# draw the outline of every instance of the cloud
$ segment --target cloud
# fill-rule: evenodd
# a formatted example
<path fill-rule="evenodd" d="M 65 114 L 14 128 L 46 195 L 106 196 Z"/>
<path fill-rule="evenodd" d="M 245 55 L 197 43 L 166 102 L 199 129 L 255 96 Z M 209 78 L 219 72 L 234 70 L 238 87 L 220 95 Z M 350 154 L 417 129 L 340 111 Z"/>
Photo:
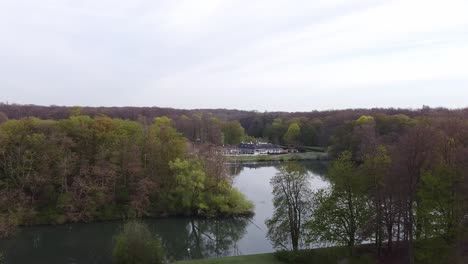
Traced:
<path fill-rule="evenodd" d="M 45 104 L 122 105 L 155 105 L 188 108 L 219 107 L 267 110 L 303 110 L 387 105 L 414 107 L 430 103 L 452 107 L 464 106 L 460 101 L 442 96 L 451 91 L 461 96 L 468 96 L 466 68 L 468 59 L 468 18 L 463 12 L 468 9 L 468 2 L 455 0 L 441 2 L 429 0 L 391 1 L 350 0 L 290 1 L 218 1 L 212 0 L 190 1 L 108 1 L 44 1 L 9 0 L 0 2 L 0 35 L 4 41 L 0 43 L 0 69 L 7 74 L 0 78 L 1 100 Z M 395 92 L 410 90 L 403 101 Z M 419 96 L 427 92 L 430 86 L 430 97 Z M 361 92 L 359 99 L 350 97 Z M 434 101 L 438 92 L 440 101 Z M 336 99 L 344 94 L 348 98 Z M 76 96 L 68 96 L 72 91 Z"/>

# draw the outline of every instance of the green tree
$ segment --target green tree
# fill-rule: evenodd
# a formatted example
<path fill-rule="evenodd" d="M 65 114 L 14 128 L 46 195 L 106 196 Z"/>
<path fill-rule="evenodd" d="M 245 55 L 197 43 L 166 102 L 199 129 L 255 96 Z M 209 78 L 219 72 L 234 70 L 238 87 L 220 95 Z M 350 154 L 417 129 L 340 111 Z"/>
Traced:
<path fill-rule="evenodd" d="M 235 145 L 241 143 L 244 137 L 245 132 L 244 129 L 238 121 L 232 121 L 225 123 L 222 130 L 224 139 L 224 144 L 231 145 Z"/>
<path fill-rule="evenodd" d="M 462 195 L 457 192 L 458 186 L 462 181 L 462 176 L 457 169 L 446 164 L 441 164 L 432 170 L 425 172 L 421 178 L 421 186 L 418 191 L 419 205 L 417 209 L 422 233 L 424 241 L 416 241 L 416 259 L 425 263 L 449 263 L 449 257 L 454 253 L 450 251 L 455 247 L 455 240 L 459 232 L 462 232 L 463 213 L 466 208 L 465 201 Z"/>
<path fill-rule="evenodd" d="M 267 235 L 275 247 L 296 251 L 298 250 L 303 240 L 304 223 L 305 223 L 309 207 L 310 189 L 308 180 L 309 176 L 305 168 L 296 163 L 290 163 L 279 168 L 279 172 L 271 179 L 271 184 L 273 188 L 273 202 L 275 209 L 273 216 L 265 222 L 268 228 Z"/>
<path fill-rule="evenodd" d="M 322 124 L 320 120 L 312 120 L 314 121 L 303 120 L 301 127 L 301 132 L 299 138 L 299 142 L 305 146 L 317 146 L 318 142 L 318 137 L 321 124 Z"/>
<path fill-rule="evenodd" d="M 301 132 L 301 128 L 300 128 L 299 124 L 295 123 L 290 124 L 287 131 L 284 135 L 283 138 L 284 142 L 288 145 L 293 145 L 291 146 L 297 145 L 298 142 L 297 141 L 299 136 Z"/>
<path fill-rule="evenodd" d="M 196 213 L 200 213 L 200 210 L 207 210 L 207 205 L 203 203 L 202 196 L 201 198 L 202 193 L 205 188 L 206 175 L 200 162 L 193 160 L 182 160 L 178 158 L 175 160 L 170 162 L 169 165 L 175 176 L 176 180 L 176 186 L 172 191 L 175 200 L 176 198 L 175 206 L 178 210 L 182 210 L 182 212 L 191 214 Z"/>
<path fill-rule="evenodd" d="M 366 237 L 363 231 L 369 220 L 371 207 L 365 194 L 366 187 L 364 181 L 360 176 L 358 170 L 352 161 L 350 152 L 344 152 L 340 156 L 332 165 L 329 171 L 329 175 L 332 185 L 331 189 L 324 189 L 319 191 L 314 195 L 313 202 L 314 207 L 311 220 L 307 223 L 308 233 L 310 242 L 332 242 L 347 246 L 351 255 L 355 245 L 363 241 Z"/>
<path fill-rule="evenodd" d="M 172 121 L 167 117 L 159 117 L 155 119 L 154 124 L 150 126 L 147 135 L 146 141 L 147 147 L 146 145 L 147 154 L 144 161 L 149 174 L 152 178 L 157 178 L 162 185 L 169 185 L 174 182 L 169 166 L 169 162 L 174 160 L 177 158 L 182 158 L 186 151 L 186 141 L 180 133 L 179 134 L 172 125 Z"/>
<path fill-rule="evenodd" d="M 288 128 L 287 124 L 281 118 L 277 118 L 273 120 L 272 124 L 265 129 L 265 135 L 269 140 L 270 141 L 275 144 L 282 144 L 283 142 L 283 136 L 286 132 Z"/>
<path fill-rule="evenodd" d="M 373 117 L 372 116 L 368 116 L 364 115 L 360 117 L 355 121 L 356 125 L 362 125 L 371 123 L 375 123 L 375 121 Z"/>

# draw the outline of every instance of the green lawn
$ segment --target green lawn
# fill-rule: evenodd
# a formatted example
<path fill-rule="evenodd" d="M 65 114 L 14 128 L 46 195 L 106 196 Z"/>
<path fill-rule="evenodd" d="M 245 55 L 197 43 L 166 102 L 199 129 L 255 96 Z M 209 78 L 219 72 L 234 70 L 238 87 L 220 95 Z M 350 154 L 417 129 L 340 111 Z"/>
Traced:
<path fill-rule="evenodd" d="M 235 156 L 228 156 L 227 159 L 229 161 L 246 162 L 263 161 L 280 161 L 303 160 L 322 160 L 326 158 L 328 154 L 321 152 L 306 152 L 302 153 L 291 153 L 279 155 L 261 155 L 253 156 L 255 155 Z"/>
<path fill-rule="evenodd" d="M 179 264 L 185 263 L 183 264 L 215 264 L 219 263 L 224 264 L 285 264 L 275 258 L 273 254 L 260 254 L 256 255 L 250 255 L 230 257 L 220 258 L 216 258 L 196 260 L 189 261 L 175 262 Z"/>
<path fill-rule="evenodd" d="M 252 255 L 230 257 L 206 259 L 187 261 L 175 262 L 179 264 L 218 264 L 216 263 L 225 264 L 265 264 L 269 263 L 274 264 L 285 264 L 289 263 L 304 264 L 335 264 L 340 262 L 346 260 L 348 264 L 375 264 L 377 262 L 373 255 L 366 246 L 356 248 L 356 255 L 353 257 L 348 257 L 348 250 L 344 247 L 338 247 L 324 248 L 300 251 L 296 253 L 290 252 L 282 252 L 275 258 L 275 253 Z"/>

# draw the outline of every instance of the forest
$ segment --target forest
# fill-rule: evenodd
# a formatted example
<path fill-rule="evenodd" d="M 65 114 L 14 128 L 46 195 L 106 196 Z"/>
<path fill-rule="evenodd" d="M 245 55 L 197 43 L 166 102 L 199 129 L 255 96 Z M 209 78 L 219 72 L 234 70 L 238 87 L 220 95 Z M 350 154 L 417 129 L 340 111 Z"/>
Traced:
<path fill-rule="evenodd" d="M 142 122 L 142 120 L 152 120 L 157 117 L 167 116 L 171 119 L 176 129 L 191 141 L 196 142 L 219 144 L 234 144 L 243 139 L 242 134 L 254 138 L 262 138 L 272 143 L 279 144 L 293 143 L 298 145 L 327 147 L 332 144 L 331 139 L 345 123 L 356 120 L 362 116 L 373 116 L 380 130 L 382 126 L 391 126 L 392 119 L 401 115 L 411 118 L 444 118 L 449 117 L 468 118 L 468 108 L 460 109 L 432 108 L 425 106 L 419 109 L 378 108 L 370 109 L 356 109 L 298 112 L 265 112 L 219 109 L 200 109 L 186 110 L 169 108 L 149 107 L 81 107 L 24 105 L 16 104 L 0 103 L 0 120 L 17 119 L 28 117 L 34 117 L 46 120 L 62 120 L 74 115 L 86 115 L 92 117 L 106 116 L 112 118 Z M 284 136 L 292 124 L 298 124 L 300 128 L 299 135 L 291 142 L 286 142 Z M 225 139 L 227 127 L 233 127 L 239 129 L 232 134 L 241 136 Z"/>
<path fill-rule="evenodd" d="M 267 222 L 270 238 L 277 248 L 297 252 L 287 257 L 280 255 L 287 260 L 294 259 L 293 263 L 309 263 L 307 254 L 298 250 L 310 246 L 340 245 L 348 249 L 348 256 L 355 256 L 358 263 L 368 263 L 362 257 L 367 254 L 378 259 L 382 263 L 465 263 L 468 246 L 468 174 L 468 120 L 457 116 L 424 117 L 410 118 L 404 115 L 384 116 L 362 116 L 343 124 L 332 137 L 329 152 L 332 159 L 327 175 L 331 185 L 327 188 L 312 192 L 307 186 L 307 173 L 295 164 L 286 164 L 272 180 L 274 194 L 275 214 Z"/>
<path fill-rule="evenodd" d="M 307 189 L 305 172 L 293 163 L 285 165 L 272 180 L 275 214 L 267 221 L 269 238 L 277 248 L 297 253 L 308 245 L 340 245 L 346 247 L 350 256 L 358 254 L 366 244 L 378 258 L 397 256 L 407 263 L 458 263 L 468 249 L 468 174 L 468 109 L 423 108 L 419 109 L 357 109 L 296 113 L 268 112 L 264 113 L 223 109 L 205 110 L 184 110 L 157 108 L 117 107 L 104 108 L 15 105 L 1 104 L 0 109 L 0 227 L 4 232 L 15 225 L 103 220 L 148 216 L 189 215 L 209 216 L 246 214 L 252 210 L 252 204 L 238 191 L 232 187 L 232 179 L 226 171 L 223 158 L 218 151 L 219 146 L 236 144 L 242 141 L 260 140 L 302 148 L 319 146 L 327 149 L 330 159 L 327 177 L 331 184 L 328 188 L 313 192 Z M 300 258 L 288 258 L 300 264 Z"/>
<path fill-rule="evenodd" d="M 31 117 L 18 120 L 9 120 L 0 124 L 0 224 L 2 234 L 7 235 L 9 230 L 16 225 L 49 224 L 58 224 L 68 222 L 83 222 L 153 216 L 180 215 L 193 215 L 206 216 L 250 214 L 252 206 L 241 193 L 232 187 L 232 180 L 225 168 L 222 154 L 218 155 L 216 148 L 191 144 L 174 128 L 171 120 L 166 117 L 159 117 L 150 122 L 140 122 L 102 117 L 93 118 L 79 114 L 62 120 L 43 120 Z"/>

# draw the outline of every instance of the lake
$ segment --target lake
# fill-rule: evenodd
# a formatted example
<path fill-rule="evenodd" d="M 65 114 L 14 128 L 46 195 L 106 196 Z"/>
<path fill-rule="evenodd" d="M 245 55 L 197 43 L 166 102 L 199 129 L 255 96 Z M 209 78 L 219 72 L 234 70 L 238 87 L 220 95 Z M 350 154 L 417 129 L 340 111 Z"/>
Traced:
<path fill-rule="evenodd" d="M 273 207 L 270 180 L 278 171 L 278 167 L 281 163 L 229 164 L 230 172 L 235 176 L 234 185 L 249 198 L 255 205 L 255 215 L 249 218 L 200 219 L 185 217 L 176 217 L 144 220 L 153 232 L 160 237 L 170 259 L 177 260 L 263 253 L 273 252 L 274 250 L 266 236 L 265 220 L 273 215 Z M 6 256 L 6 263 L 46 263 L 50 264 L 96 263 L 111 263 L 111 256 L 114 243 L 113 238 L 123 226 L 123 221 L 82 224 L 69 224 L 54 226 L 40 226 L 20 228 L 12 239 L 0 241 L 0 249 Z M 307 168 L 311 175 L 311 184 L 314 189 L 325 187 L 329 184 L 323 177 L 327 164 L 317 161 L 300 162 Z"/>

